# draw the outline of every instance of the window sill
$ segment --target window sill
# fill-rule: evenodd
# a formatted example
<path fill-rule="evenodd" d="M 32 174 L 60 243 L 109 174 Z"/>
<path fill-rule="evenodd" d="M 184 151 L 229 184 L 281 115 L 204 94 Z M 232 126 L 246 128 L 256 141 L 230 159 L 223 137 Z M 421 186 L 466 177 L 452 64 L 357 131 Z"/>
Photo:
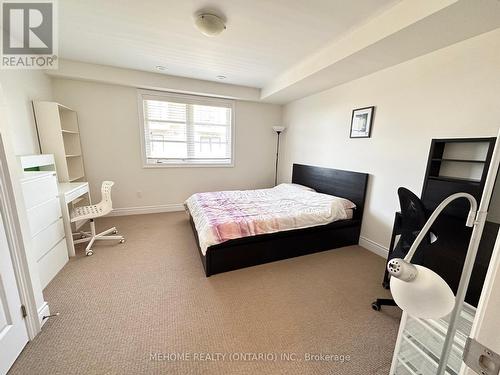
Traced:
<path fill-rule="evenodd" d="M 230 164 L 206 164 L 184 163 L 167 163 L 147 164 L 143 164 L 143 168 L 145 169 L 166 168 L 233 168 L 234 166 L 234 162 Z"/>

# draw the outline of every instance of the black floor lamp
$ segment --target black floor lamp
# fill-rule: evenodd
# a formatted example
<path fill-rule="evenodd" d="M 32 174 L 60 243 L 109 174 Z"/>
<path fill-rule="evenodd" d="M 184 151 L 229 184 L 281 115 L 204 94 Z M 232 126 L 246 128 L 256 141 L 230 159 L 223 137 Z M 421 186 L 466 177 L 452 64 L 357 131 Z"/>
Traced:
<path fill-rule="evenodd" d="M 275 173 L 275 180 L 274 184 L 276 187 L 277 183 L 278 171 L 279 155 L 279 151 L 280 135 L 285 129 L 285 127 L 283 126 L 273 126 L 272 128 L 277 134 L 277 143 L 276 154 Z"/>

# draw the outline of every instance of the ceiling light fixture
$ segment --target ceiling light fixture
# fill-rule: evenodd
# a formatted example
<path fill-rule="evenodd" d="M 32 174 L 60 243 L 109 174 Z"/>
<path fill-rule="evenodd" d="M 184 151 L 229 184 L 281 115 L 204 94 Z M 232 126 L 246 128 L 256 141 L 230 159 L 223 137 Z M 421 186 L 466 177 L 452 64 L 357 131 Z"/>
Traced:
<path fill-rule="evenodd" d="M 164 71 L 168 69 L 166 67 L 161 65 L 157 65 L 155 68 L 160 71 Z"/>
<path fill-rule="evenodd" d="M 222 75 L 218 75 L 215 77 L 219 80 L 223 80 L 227 78 L 226 76 Z"/>
<path fill-rule="evenodd" d="M 195 25 L 200 32 L 206 36 L 213 37 L 219 34 L 227 28 L 223 19 L 216 15 L 207 13 L 203 13 L 196 16 Z"/>

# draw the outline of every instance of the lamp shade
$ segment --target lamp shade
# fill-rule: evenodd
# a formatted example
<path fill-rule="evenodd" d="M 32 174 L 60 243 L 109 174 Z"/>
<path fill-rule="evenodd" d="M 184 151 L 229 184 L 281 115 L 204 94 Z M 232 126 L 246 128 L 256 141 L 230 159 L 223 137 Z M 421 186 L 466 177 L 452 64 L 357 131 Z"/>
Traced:
<path fill-rule="evenodd" d="M 418 265 L 414 265 L 417 270 L 417 274 L 413 280 L 409 281 L 404 281 L 396 277 L 391 277 L 390 284 L 390 289 L 394 300 L 399 307 L 410 315 L 414 317 L 430 319 L 432 318 L 437 319 L 448 315 L 453 309 L 455 302 L 455 297 L 452 291 L 446 282 L 437 274 L 433 271 L 425 267 Z"/>
<path fill-rule="evenodd" d="M 272 128 L 275 132 L 279 133 L 284 131 L 285 129 L 285 127 L 283 126 L 273 126 Z"/>

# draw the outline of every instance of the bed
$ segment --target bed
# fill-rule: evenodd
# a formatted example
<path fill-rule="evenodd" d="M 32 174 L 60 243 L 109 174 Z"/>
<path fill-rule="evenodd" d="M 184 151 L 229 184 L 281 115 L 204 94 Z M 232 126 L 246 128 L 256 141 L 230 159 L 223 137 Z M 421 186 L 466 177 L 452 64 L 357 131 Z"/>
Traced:
<path fill-rule="evenodd" d="M 248 236 L 228 240 L 210 246 L 200 245 L 200 240 L 193 217 L 189 209 L 187 210 L 198 248 L 199 254 L 207 277 L 216 274 L 256 265 L 351 245 L 358 244 L 365 200 L 368 174 L 299 164 L 294 164 L 292 172 L 292 183 L 311 188 L 317 192 L 343 198 L 353 203 L 356 207 L 346 218 L 326 224 L 302 228 Z"/>

